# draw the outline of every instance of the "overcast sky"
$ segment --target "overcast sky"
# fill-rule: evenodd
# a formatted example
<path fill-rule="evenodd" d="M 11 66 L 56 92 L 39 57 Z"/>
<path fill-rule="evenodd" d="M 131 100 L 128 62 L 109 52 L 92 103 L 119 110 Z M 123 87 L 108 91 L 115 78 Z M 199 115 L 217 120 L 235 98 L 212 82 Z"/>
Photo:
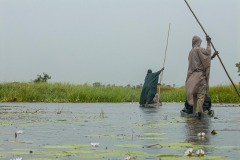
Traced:
<path fill-rule="evenodd" d="M 186 77 L 188 62 L 188 54 L 192 46 L 191 42 L 194 35 L 198 35 L 203 39 L 202 47 L 206 47 L 205 35 L 185 3 L 184 0 L 0 0 L 0 82 L 12 82 L 14 81 L 25 82 L 31 81 L 44 72 L 53 77 L 49 82 L 62 82 L 78 84 L 99 82 L 105 84 L 128 85 L 126 84 L 137 85 L 143 83 L 147 71 L 150 67 L 154 72 L 162 68 L 167 39 L 167 35 L 169 23 L 171 23 L 171 27 L 166 60 L 162 83 L 179 86 L 184 86 Z M 215 47 L 219 52 L 222 60 L 232 80 L 236 83 L 240 81 L 235 64 L 240 62 L 240 0 L 188 0 L 189 4 L 202 24 L 206 31 L 210 36 Z M 231 84 L 218 59 L 216 57 L 212 62 L 211 67 L 210 84 L 211 86 Z"/>

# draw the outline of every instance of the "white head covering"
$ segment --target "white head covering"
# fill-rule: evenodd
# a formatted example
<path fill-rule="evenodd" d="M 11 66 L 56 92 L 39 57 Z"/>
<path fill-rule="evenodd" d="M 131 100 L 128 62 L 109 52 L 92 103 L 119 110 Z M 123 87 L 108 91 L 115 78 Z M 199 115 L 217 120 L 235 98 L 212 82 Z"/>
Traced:
<path fill-rule="evenodd" d="M 195 35 L 196 36 L 193 36 L 192 41 L 192 45 L 193 49 L 195 47 L 200 47 L 202 41 L 200 37 Z"/>

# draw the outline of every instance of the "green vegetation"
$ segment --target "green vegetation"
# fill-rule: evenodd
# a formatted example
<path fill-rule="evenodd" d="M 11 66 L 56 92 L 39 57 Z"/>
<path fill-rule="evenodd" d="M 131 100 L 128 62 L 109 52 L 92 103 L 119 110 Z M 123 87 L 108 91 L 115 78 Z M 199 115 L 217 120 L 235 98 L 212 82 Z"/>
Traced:
<path fill-rule="evenodd" d="M 238 75 L 240 76 L 240 66 L 240 62 L 238 63 L 236 63 L 236 68 L 237 66 L 238 70 L 237 72 L 239 73 Z"/>
<path fill-rule="evenodd" d="M 213 102 L 216 103 L 240 103 L 240 98 L 232 85 L 228 85 L 230 86 L 218 86 L 210 88 L 209 93 L 209 94 L 211 97 Z M 240 84 L 235 84 L 236 87 L 239 92 L 240 90 Z"/>
<path fill-rule="evenodd" d="M 43 76 L 39 75 L 37 75 L 38 77 L 32 82 L 38 83 L 43 82 L 47 82 L 49 78 L 50 80 L 51 78 L 52 77 L 47 74 L 43 72 Z"/>
<path fill-rule="evenodd" d="M 93 85 L 87 84 L 76 85 L 72 84 L 64 83 L 24 83 L 14 82 L 12 83 L 0 83 L 0 101 L 3 102 L 138 102 L 141 92 L 141 86 L 134 87 L 129 85 L 127 86 L 103 85 L 99 83 L 94 83 Z M 237 94 L 232 85 L 228 86 L 216 86 L 210 88 L 209 93 L 212 99 L 212 103 L 240 103 L 240 99 Z M 161 86 L 161 100 L 164 102 L 185 102 L 185 87 L 175 88 L 168 86 Z M 240 84 L 236 85 L 238 90 L 240 90 Z"/>
<path fill-rule="evenodd" d="M 228 85 L 230 86 L 218 86 L 210 87 L 209 91 L 209 95 L 211 96 L 212 103 L 240 103 L 240 98 L 232 85 Z M 165 102 L 184 102 L 186 98 L 185 93 L 185 87 L 180 87 L 182 88 L 172 88 L 161 92 L 161 100 Z M 240 84 L 235 84 L 236 87 L 239 92 L 240 90 Z"/>
<path fill-rule="evenodd" d="M 71 84 L 65 83 L 21 83 L 16 82 L 12 83 L 0 83 L 0 101 L 3 102 L 133 102 L 138 101 L 139 96 L 140 92 L 140 89 L 135 89 L 127 87 L 111 86 L 110 85 L 106 86 L 105 85 L 93 86 L 88 84 L 78 85 Z"/>

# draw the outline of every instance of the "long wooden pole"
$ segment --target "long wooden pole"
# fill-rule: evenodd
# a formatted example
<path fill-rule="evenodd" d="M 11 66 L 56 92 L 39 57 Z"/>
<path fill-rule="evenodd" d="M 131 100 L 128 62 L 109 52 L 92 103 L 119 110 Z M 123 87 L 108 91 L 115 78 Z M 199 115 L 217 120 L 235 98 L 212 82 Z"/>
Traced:
<path fill-rule="evenodd" d="M 168 34 L 167 38 L 167 42 L 165 50 L 165 54 L 164 58 L 163 67 L 165 66 L 166 56 L 168 45 L 169 36 L 170 32 L 170 24 L 169 22 Z M 158 93 L 160 97 L 160 88 L 162 80 L 163 75 L 163 71 L 162 70 L 161 74 L 159 86 L 159 92 Z"/>
<path fill-rule="evenodd" d="M 217 55 L 218 58 L 224 70 L 232 84 L 239 97 L 240 97 L 240 94 L 237 89 L 231 78 L 228 73 L 219 55 Z M 202 29 L 206 36 L 209 35 L 207 33 L 201 24 L 191 8 L 187 1 L 188 0 L 185 0 L 185 2 L 195 18 Z M 216 52 L 216 50 L 211 40 L 211 44 L 215 52 Z"/>

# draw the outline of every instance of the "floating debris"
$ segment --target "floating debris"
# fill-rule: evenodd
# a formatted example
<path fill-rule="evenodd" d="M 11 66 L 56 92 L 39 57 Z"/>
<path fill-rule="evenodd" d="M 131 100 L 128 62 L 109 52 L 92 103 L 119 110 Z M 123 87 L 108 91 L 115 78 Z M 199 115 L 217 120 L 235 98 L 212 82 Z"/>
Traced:
<path fill-rule="evenodd" d="M 185 153 L 186 156 L 192 156 L 193 150 L 194 149 L 190 148 L 186 150 Z"/>
<path fill-rule="evenodd" d="M 200 137 L 205 137 L 206 134 L 203 132 L 201 132 L 196 135 Z"/>
<path fill-rule="evenodd" d="M 212 130 L 211 134 L 214 135 L 216 135 L 218 133 L 214 130 Z"/>
<path fill-rule="evenodd" d="M 22 157 L 20 157 L 11 159 L 9 160 L 22 160 Z"/>
<path fill-rule="evenodd" d="M 23 131 L 21 130 L 17 131 L 15 133 L 15 139 L 16 139 L 18 134 L 23 134 Z"/>
<path fill-rule="evenodd" d="M 196 151 L 196 155 L 199 156 L 204 156 L 205 152 L 201 149 L 200 149 Z"/>
<path fill-rule="evenodd" d="M 99 143 L 91 143 L 91 146 L 96 147 L 100 146 L 99 145 Z"/>
<path fill-rule="evenodd" d="M 156 146 L 160 146 L 162 149 L 163 145 L 162 147 L 158 142 L 157 144 L 155 144 L 144 146 L 143 145 L 143 149 L 144 147 L 149 148 Z"/>

